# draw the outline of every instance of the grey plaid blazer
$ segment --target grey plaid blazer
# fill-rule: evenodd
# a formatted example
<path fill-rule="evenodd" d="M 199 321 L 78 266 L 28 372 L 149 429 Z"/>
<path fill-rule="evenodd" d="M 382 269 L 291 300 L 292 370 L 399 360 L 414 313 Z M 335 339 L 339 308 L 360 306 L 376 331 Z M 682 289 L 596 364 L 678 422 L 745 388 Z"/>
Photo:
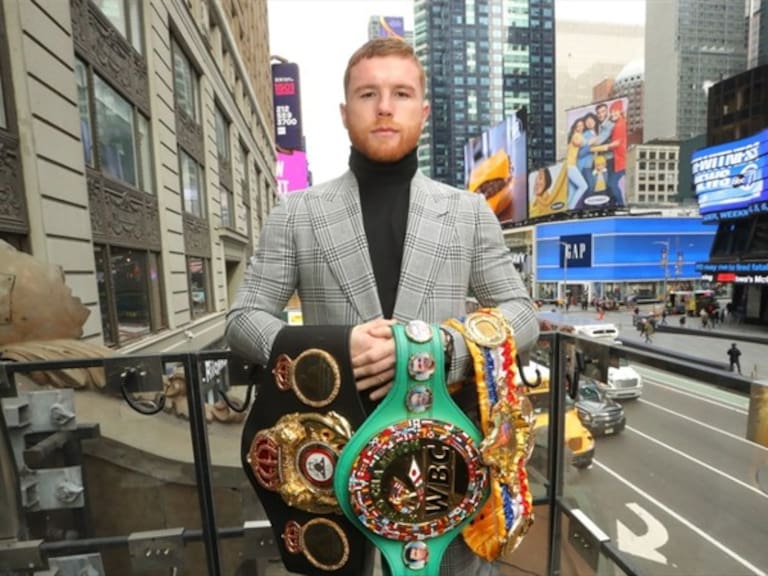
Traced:
<path fill-rule="evenodd" d="M 335 180 L 289 195 L 274 208 L 262 231 L 260 244 L 253 257 L 227 317 L 226 336 L 231 349 L 266 365 L 274 338 L 285 324 L 279 317 L 290 297 L 297 289 L 302 305 L 303 322 L 308 325 L 354 325 L 374 319 L 382 315 L 365 233 L 356 179 L 350 171 Z M 519 351 L 530 348 L 538 336 L 538 325 L 532 303 L 509 256 L 498 221 L 481 195 L 472 194 L 441 184 L 417 173 L 412 180 L 401 275 L 393 316 L 398 321 L 421 319 L 432 323 L 466 315 L 466 298 L 470 292 L 481 305 L 501 308 L 513 327 Z M 449 382 L 465 373 L 469 357 L 462 338 L 454 334 L 456 349 Z"/>

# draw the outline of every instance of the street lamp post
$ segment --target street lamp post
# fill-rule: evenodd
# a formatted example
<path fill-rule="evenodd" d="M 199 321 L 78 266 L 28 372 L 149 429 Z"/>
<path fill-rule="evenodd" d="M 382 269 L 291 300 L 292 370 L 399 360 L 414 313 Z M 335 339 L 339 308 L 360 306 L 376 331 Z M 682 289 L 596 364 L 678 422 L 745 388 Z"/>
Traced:
<path fill-rule="evenodd" d="M 670 246 L 670 242 L 668 241 L 654 241 L 653 244 L 658 244 L 663 246 L 661 263 L 663 268 L 663 304 L 666 308 L 667 292 L 668 270 L 668 258 Z"/>
<path fill-rule="evenodd" d="M 569 247 L 568 243 L 560 241 L 559 243 L 564 249 L 563 255 L 564 285 L 564 294 L 565 312 L 567 312 L 569 307 L 569 301 L 567 281 L 568 259 L 569 251 Z"/>

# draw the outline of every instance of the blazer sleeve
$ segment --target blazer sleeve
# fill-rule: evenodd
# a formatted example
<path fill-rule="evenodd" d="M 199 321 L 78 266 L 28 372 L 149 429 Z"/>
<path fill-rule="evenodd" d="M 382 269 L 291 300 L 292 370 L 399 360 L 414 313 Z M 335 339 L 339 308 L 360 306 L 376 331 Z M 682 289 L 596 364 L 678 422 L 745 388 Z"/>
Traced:
<path fill-rule="evenodd" d="M 539 327 L 533 303 L 512 260 L 510 253 L 504 242 L 503 235 L 499 222 L 482 195 L 468 195 L 473 204 L 475 219 L 475 234 L 471 257 L 470 290 L 481 306 L 499 308 L 513 329 L 518 354 L 526 352 L 534 346 L 539 336 Z M 469 354 L 462 337 L 454 335 L 454 358 L 450 378 L 457 378 L 462 373 L 466 374 L 471 367 Z"/>
<path fill-rule="evenodd" d="M 282 312 L 296 288 L 297 282 L 296 252 L 293 234 L 293 210 L 299 201 L 300 192 L 295 196 L 288 197 L 272 210 L 261 232 L 259 246 L 251 259 L 234 301 L 227 315 L 226 326 L 226 339 L 232 351 L 266 367 L 275 337 L 286 324 L 281 318 Z"/>

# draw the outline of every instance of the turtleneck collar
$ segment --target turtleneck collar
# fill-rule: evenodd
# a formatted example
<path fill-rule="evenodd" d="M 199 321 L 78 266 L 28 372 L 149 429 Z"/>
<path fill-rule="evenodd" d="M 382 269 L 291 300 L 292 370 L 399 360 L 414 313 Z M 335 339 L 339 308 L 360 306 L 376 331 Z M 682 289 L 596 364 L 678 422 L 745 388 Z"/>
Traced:
<path fill-rule="evenodd" d="M 353 147 L 350 148 L 349 166 L 356 178 L 360 189 L 365 190 L 369 184 L 386 185 L 386 186 L 409 183 L 413 177 L 418 167 L 417 152 L 416 148 L 399 160 L 394 162 L 379 162 L 369 159 Z"/>

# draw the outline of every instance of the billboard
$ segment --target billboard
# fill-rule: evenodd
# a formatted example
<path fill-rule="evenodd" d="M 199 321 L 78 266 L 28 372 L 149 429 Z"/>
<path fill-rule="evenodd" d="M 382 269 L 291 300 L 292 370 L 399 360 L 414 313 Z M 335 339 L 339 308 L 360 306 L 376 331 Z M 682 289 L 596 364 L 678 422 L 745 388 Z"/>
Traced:
<path fill-rule="evenodd" d="M 308 166 L 306 154 L 300 151 L 284 152 L 278 150 L 277 155 L 276 171 L 277 191 L 279 197 L 283 196 L 290 192 L 304 189 L 308 187 Z"/>
<path fill-rule="evenodd" d="M 303 150 L 303 135 L 302 130 L 298 65 L 294 63 L 281 62 L 272 64 L 272 71 L 274 98 L 274 114 L 276 146 L 286 150 Z"/>
<path fill-rule="evenodd" d="M 483 194 L 500 222 L 519 222 L 527 219 L 527 119 L 525 109 L 521 109 L 495 126 L 487 130 L 477 137 L 470 139 L 465 146 L 465 185 L 470 192 Z"/>
<path fill-rule="evenodd" d="M 741 217 L 757 212 L 768 212 L 768 128 L 752 136 L 728 143 L 702 149 L 693 153 L 691 161 L 692 176 L 701 215 L 711 214 L 708 220 Z"/>
<path fill-rule="evenodd" d="M 566 115 L 566 124 L 568 131 L 565 167 L 567 174 L 567 192 L 566 210 L 583 210 L 622 207 L 626 205 L 625 182 L 627 143 L 627 122 L 628 98 L 622 97 L 567 110 Z"/>
<path fill-rule="evenodd" d="M 540 168 L 529 173 L 528 180 L 529 197 L 528 202 L 528 212 L 530 220 L 566 211 L 567 195 L 567 172 L 564 168 L 564 163 L 560 163 Z"/>
<path fill-rule="evenodd" d="M 391 17 L 379 16 L 375 25 L 375 37 L 393 37 L 401 39 L 405 39 L 404 19 L 401 17 Z"/>

